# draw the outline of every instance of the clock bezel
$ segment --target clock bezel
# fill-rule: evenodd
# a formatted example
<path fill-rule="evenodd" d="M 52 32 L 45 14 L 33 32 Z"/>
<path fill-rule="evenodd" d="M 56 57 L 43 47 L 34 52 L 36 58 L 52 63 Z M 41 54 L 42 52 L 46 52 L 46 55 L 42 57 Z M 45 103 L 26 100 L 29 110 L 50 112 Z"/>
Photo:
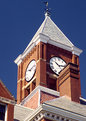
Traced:
<path fill-rule="evenodd" d="M 59 73 L 64 69 L 67 64 L 65 60 L 58 56 L 54 56 L 50 58 L 49 63 L 50 68 L 52 71 L 53 72 L 58 76 L 59 76 Z M 50 65 L 50 60 L 53 58 L 59 58 L 64 61 L 66 65 L 65 64 L 64 68 L 59 71 L 58 74 L 54 71 Z"/>
<path fill-rule="evenodd" d="M 36 66 L 35 69 L 34 73 L 31 79 L 27 81 L 26 79 L 26 75 L 27 69 L 31 62 L 34 61 L 35 61 L 36 64 L 36 60 L 34 59 L 32 60 L 31 60 L 27 66 L 25 73 L 25 80 L 28 82 L 30 82 L 34 76 L 36 72 Z"/>

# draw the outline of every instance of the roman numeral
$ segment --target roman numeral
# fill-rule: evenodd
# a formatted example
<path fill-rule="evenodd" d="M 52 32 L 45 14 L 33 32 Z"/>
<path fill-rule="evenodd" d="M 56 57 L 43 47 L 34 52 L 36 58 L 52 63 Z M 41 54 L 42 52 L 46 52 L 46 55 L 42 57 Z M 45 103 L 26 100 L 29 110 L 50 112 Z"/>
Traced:
<path fill-rule="evenodd" d="M 53 68 L 55 67 L 51 66 L 52 69 L 55 69 Z"/>
<path fill-rule="evenodd" d="M 53 65 L 52 61 L 50 64 L 51 65 Z"/>
<path fill-rule="evenodd" d="M 57 71 L 58 70 L 54 70 L 55 74 Z"/>

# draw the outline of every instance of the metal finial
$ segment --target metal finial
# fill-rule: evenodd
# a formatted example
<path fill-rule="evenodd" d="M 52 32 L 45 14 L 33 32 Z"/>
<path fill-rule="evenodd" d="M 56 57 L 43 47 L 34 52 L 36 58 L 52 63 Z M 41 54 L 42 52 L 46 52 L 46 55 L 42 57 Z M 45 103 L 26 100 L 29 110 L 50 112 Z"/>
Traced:
<path fill-rule="evenodd" d="M 44 3 L 46 6 L 47 8 L 48 6 L 48 2 L 44 2 Z"/>
<path fill-rule="evenodd" d="M 50 9 L 48 7 L 48 2 L 47 1 L 45 2 L 44 3 L 46 7 L 45 10 L 45 16 L 50 16 Z"/>

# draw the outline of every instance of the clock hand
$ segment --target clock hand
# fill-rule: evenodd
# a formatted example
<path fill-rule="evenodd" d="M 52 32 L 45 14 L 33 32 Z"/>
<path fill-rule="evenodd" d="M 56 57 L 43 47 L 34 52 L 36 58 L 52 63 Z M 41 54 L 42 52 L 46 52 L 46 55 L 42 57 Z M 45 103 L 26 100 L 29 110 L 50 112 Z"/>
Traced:
<path fill-rule="evenodd" d="M 54 61 L 57 66 L 59 66 L 60 71 L 61 69 L 60 65 L 56 62 Z"/>
<path fill-rule="evenodd" d="M 65 67 L 65 65 L 64 65 L 60 65 L 58 66 Z"/>
<path fill-rule="evenodd" d="M 60 67 L 60 65 L 56 62 L 54 61 L 56 64 L 57 65 Z"/>
<path fill-rule="evenodd" d="M 64 65 L 59 65 L 58 63 L 54 61 L 60 68 L 61 70 L 63 66 L 64 67 L 66 66 Z"/>
<path fill-rule="evenodd" d="M 54 61 L 60 68 L 60 66 L 64 67 L 66 65 L 60 65 L 56 62 Z"/>
<path fill-rule="evenodd" d="M 34 66 L 35 68 L 35 65 L 30 69 L 27 71 L 31 71 Z"/>

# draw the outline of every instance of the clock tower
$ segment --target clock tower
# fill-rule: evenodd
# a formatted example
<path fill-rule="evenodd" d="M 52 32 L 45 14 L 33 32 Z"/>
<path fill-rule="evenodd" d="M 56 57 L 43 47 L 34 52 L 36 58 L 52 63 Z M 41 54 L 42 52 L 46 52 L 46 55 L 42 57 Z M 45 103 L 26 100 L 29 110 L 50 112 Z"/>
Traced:
<path fill-rule="evenodd" d="M 51 19 L 49 15 L 47 14 L 45 14 L 45 18 L 42 24 L 28 45 L 22 54 L 19 55 L 15 61 L 15 62 L 18 66 L 18 71 L 17 90 L 17 101 L 18 105 L 19 103 L 27 107 L 35 109 L 36 108 L 42 103 L 48 100 L 55 99 L 53 98 L 58 98 L 65 95 L 71 100 L 77 102 L 79 102 L 79 98 L 81 95 L 80 77 L 79 62 L 79 55 L 81 54 L 82 50 L 81 50 L 75 46 L 74 45 L 63 33 Z"/>

